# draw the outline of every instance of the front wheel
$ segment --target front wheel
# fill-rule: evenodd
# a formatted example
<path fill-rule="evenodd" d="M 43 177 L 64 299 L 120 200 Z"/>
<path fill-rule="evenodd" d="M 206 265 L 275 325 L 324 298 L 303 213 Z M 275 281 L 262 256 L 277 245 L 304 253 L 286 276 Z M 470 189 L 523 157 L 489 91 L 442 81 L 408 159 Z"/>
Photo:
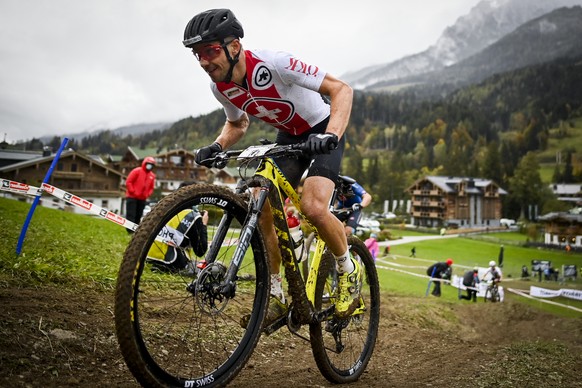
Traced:
<path fill-rule="evenodd" d="M 362 279 L 360 295 L 360 307 L 349 317 L 341 320 L 331 316 L 321 322 L 310 324 L 310 341 L 316 363 L 322 375 L 332 383 L 349 383 L 357 381 L 366 368 L 374 349 L 376 341 L 380 316 L 380 295 L 378 277 L 374 261 L 369 251 L 361 240 L 351 235 L 348 239 L 349 252 L 353 258 L 360 261 L 362 268 Z M 330 275 L 335 265 L 335 259 L 328 250 L 322 258 L 317 279 L 315 299 L 315 311 L 324 311 L 335 303 L 336 295 L 333 284 L 335 278 Z"/>
<path fill-rule="evenodd" d="M 491 295 L 491 302 L 496 303 L 496 302 L 500 302 L 500 297 L 499 290 L 497 286 L 493 287 L 492 286 Z"/>
<path fill-rule="evenodd" d="M 269 292 L 269 276 L 263 239 L 259 229 L 248 240 L 244 240 L 241 231 L 248 214 L 247 202 L 227 188 L 204 184 L 184 187 L 161 200 L 144 219 L 138 228 L 124 254 L 117 281 L 115 305 L 116 332 L 121 352 L 129 369 L 141 385 L 151 387 L 223 386 L 233 379 L 249 359 L 260 336 L 261 323 L 266 311 Z M 209 245 L 206 255 L 202 258 L 195 257 L 190 242 L 197 237 L 189 233 L 193 223 L 187 216 L 194 209 L 208 212 L 209 218 L 207 229 Z M 224 288 L 224 280 L 235 250 L 243 240 L 250 242 L 245 255 L 240 259 L 239 270 L 230 288 Z M 170 271 L 159 271 L 160 265 L 174 257 L 188 258 L 190 266 L 182 269 Z"/>

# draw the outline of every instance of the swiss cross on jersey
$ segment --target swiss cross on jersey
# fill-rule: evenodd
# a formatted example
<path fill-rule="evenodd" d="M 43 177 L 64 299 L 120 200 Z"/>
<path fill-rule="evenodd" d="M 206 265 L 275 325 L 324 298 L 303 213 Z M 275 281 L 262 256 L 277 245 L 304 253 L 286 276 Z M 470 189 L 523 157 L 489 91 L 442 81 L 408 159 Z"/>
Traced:
<path fill-rule="evenodd" d="M 245 54 L 248 90 L 234 83 L 218 83 L 213 86 L 215 94 L 224 107 L 229 119 L 240 117 L 234 110 L 240 109 L 255 117 L 284 131 L 297 135 L 303 133 L 329 116 L 329 107 L 317 92 L 326 74 L 315 66 L 307 64 L 286 53 L 265 51 L 252 52 L 247 50 Z"/>

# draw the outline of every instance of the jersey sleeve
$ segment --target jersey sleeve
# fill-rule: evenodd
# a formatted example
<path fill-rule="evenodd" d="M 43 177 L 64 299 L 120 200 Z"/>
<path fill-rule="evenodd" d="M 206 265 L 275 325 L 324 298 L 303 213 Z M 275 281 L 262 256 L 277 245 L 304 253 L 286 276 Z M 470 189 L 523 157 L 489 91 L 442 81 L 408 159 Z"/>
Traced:
<path fill-rule="evenodd" d="M 353 190 L 355 194 L 361 197 L 363 197 L 363 195 L 367 193 L 365 189 L 359 184 L 357 182 L 352 185 Z"/>
<path fill-rule="evenodd" d="M 240 109 L 230 102 L 218 89 L 214 83 L 211 83 L 211 89 L 215 97 L 223 107 L 228 121 L 235 121 L 239 119 L 244 115 L 244 111 Z"/>
<path fill-rule="evenodd" d="M 276 70 L 284 83 L 291 84 L 295 84 L 308 89 L 318 92 L 321 85 L 327 73 L 317 66 L 310 64 L 304 62 L 298 58 L 288 53 L 282 52 L 276 53 L 274 64 L 275 63 Z"/>

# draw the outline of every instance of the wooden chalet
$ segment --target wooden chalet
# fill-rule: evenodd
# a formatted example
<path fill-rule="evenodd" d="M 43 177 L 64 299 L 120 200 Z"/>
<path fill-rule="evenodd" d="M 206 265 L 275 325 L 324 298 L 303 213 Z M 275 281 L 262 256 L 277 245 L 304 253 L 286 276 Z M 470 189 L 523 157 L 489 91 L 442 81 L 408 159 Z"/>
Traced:
<path fill-rule="evenodd" d="M 459 177 L 427 176 L 417 181 L 406 190 L 411 196 L 411 223 L 418 226 L 435 227 L 482 228 L 499 227 L 502 209 L 501 196 L 508 193 L 491 180 L 477 178 Z"/>
<path fill-rule="evenodd" d="M 121 159 L 116 159 L 110 158 L 110 165 L 127 176 L 132 169 L 141 165 L 144 158 L 151 155 L 156 161 L 156 165 L 154 172 L 156 175 L 156 188 L 161 189 L 161 195 L 166 195 L 177 189 L 182 182 L 209 182 L 234 188 L 236 186 L 237 178 L 236 174 L 230 169 L 210 169 L 200 166 L 195 163 L 195 153 L 184 149 L 170 149 L 164 152 L 159 152 L 155 149 L 136 149 L 128 146 L 128 149 Z"/>
<path fill-rule="evenodd" d="M 552 212 L 539 217 L 538 221 L 544 224 L 544 244 L 552 246 L 560 246 L 564 247 L 567 245 L 580 248 L 582 247 L 582 214 L 578 214 L 567 212 Z"/>
<path fill-rule="evenodd" d="M 48 183 L 61 189 L 76 195 L 97 205 L 118 213 L 122 212 L 122 200 L 124 193 L 120 188 L 124 177 L 121 173 L 106 165 L 100 158 L 94 157 L 72 150 L 63 151 Z M 0 177 L 35 186 L 40 187 L 44 178 L 52 163 L 55 155 L 51 154 L 12 164 L 0 168 Z M 81 209 L 77 208 L 45 193 L 41 198 L 41 205 L 50 207 L 70 210 L 79 213 L 86 213 Z M 2 192 L 3 196 L 32 201 L 31 197 Z"/>

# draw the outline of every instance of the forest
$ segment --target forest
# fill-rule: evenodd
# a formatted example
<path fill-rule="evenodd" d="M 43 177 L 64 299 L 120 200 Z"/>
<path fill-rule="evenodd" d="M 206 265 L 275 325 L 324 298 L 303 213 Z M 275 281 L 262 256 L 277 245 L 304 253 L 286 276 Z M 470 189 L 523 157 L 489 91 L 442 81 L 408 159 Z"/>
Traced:
<path fill-rule="evenodd" d="M 347 143 L 342 174 L 356 177 L 374 197 L 374 210 L 381 211 L 384 200 L 407 199 L 406 189 L 418 179 L 427 175 L 466 176 L 491 179 L 510 193 L 504 199 L 504 216 L 517 219 L 524 216 L 525 206 L 537 205 L 541 214 L 566 208 L 552 196 L 547 183 L 567 183 L 582 182 L 582 164 L 576 141 L 582 133 L 582 58 L 568 58 L 495 75 L 478 84 L 462 87 L 449 84 L 411 87 L 395 93 L 355 92 L 350 122 L 346 132 Z M 163 131 L 158 130 L 140 135 L 123 137 L 106 130 L 70 143 L 71 147 L 90 154 L 107 155 L 122 155 L 128 147 L 155 148 L 161 152 L 173 148 L 195 149 L 213 141 L 226 119 L 220 109 L 205 115 L 185 118 Z M 256 143 L 262 138 L 274 140 L 275 130 L 252 118 L 251 126 L 238 146 L 242 147 Z M 56 149 L 62 140 L 56 135 L 47 145 L 38 139 L 11 146 L 37 150 L 48 145 Z M 549 180 L 542 180 L 540 166 L 549 166 L 554 170 Z M 551 139 L 571 139 L 557 143 L 567 145 L 553 150 Z M 556 152 L 561 156 L 559 165 L 554 159 Z"/>

